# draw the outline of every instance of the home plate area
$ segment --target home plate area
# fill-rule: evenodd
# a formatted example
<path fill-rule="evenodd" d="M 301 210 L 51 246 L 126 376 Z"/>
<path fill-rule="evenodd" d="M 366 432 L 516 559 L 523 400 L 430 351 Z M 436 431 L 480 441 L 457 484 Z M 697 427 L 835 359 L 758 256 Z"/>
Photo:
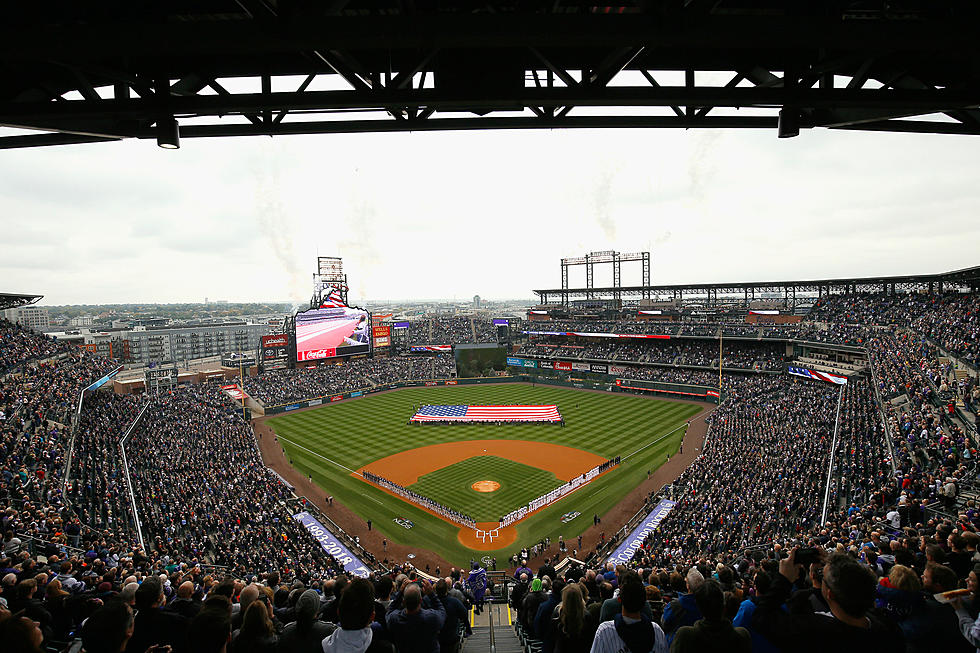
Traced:
<path fill-rule="evenodd" d="M 354 474 L 393 495 L 460 527 L 457 537 L 461 544 L 474 550 L 498 550 L 516 541 L 517 533 L 514 524 L 600 474 L 615 463 L 602 457 L 579 449 L 545 442 L 516 440 L 479 440 L 438 444 L 405 451 L 372 462 Z"/>

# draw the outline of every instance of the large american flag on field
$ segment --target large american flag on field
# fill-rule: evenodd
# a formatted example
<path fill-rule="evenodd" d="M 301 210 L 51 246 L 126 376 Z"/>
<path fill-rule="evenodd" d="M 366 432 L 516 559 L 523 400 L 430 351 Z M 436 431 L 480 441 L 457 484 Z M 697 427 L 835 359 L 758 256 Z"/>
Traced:
<path fill-rule="evenodd" d="M 503 421 L 514 422 L 530 422 L 534 421 L 557 422 L 562 419 L 556 405 L 502 405 L 498 406 L 490 405 L 477 406 L 463 405 L 427 405 L 420 408 L 416 414 L 410 420 L 414 422 L 459 421 L 482 422 L 486 421 L 491 422 Z"/>

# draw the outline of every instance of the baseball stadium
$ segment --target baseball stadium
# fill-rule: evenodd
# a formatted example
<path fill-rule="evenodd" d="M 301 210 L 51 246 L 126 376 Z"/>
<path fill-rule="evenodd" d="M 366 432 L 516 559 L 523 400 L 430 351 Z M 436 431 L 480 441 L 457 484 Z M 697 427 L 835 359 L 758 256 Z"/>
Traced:
<path fill-rule="evenodd" d="M 0 53 L 0 187 L 5 198 L 0 265 L 0 649 L 14 653 L 685 653 L 705 651 L 980 651 L 980 268 L 976 262 L 977 158 L 968 138 L 980 136 L 980 69 L 976 65 L 977 8 L 962 2 L 628 2 L 607 6 L 573 2 L 426 3 L 391 1 L 210 0 L 148 8 L 111 1 L 96 7 L 41 4 L 10 9 Z"/>

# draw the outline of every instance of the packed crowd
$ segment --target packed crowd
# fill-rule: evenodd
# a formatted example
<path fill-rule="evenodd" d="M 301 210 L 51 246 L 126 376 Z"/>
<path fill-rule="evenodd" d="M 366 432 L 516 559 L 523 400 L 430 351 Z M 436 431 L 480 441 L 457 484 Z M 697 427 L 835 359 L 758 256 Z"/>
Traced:
<path fill-rule="evenodd" d="M 605 339 L 576 338 L 570 342 L 565 339 L 539 339 L 531 341 L 520 349 L 519 355 L 556 358 L 592 359 L 615 362 L 641 362 L 716 368 L 718 364 L 719 345 L 716 340 L 661 340 L 653 339 L 634 342 Z M 777 370 L 783 367 L 785 359 L 778 344 L 766 342 L 752 343 L 741 341 L 730 341 L 723 345 L 723 367 L 735 369 L 764 369 Z"/>
<path fill-rule="evenodd" d="M 366 359 L 352 359 L 341 365 L 334 365 L 269 371 L 258 376 L 245 378 L 245 390 L 249 395 L 267 405 L 278 405 L 404 381 L 451 378 L 456 375 L 455 359 L 452 354 L 441 354 L 433 356 L 412 356 Z"/>
<path fill-rule="evenodd" d="M 221 395 L 217 384 L 182 388 L 169 395 L 154 398 L 125 446 L 130 465 L 133 489 L 145 539 L 151 542 L 156 553 L 178 560 L 202 560 L 225 568 L 238 577 L 257 571 L 286 570 L 305 578 L 337 573 L 333 562 L 317 547 L 312 546 L 307 532 L 293 520 L 283 501 L 291 497 L 289 489 L 262 463 L 251 428 Z"/>
<path fill-rule="evenodd" d="M 409 331 L 409 343 L 416 345 L 441 344 L 485 343 L 497 343 L 497 329 L 489 318 L 464 316 L 442 316 L 412 321 Z"/>
<path fill-rule="evenodd" d="M 28 362 L 46 359 L 72 351 L 72 347 L 63 343 L 59 343 L 55 340 L 42 336 L 24 327 L 0 317 L 0 375 L 4 375 Z"/>
<path fill-rule="evenodd" d="M 0 504 L 4 511 L 4 527 L 33 537 L 56 538 L 62 543 L 80 543 L 83 532 L 89 540 L 106 536 L 105 524 L 95 523 L 91 529 L 83 526 L 61 492 L 71 432 L 70 424 L 82 390 L 116 366 L 111 361 L 87 356 L 76 350 L 65 353 L 63 360 L 27 366 L 16 374 L 7 376 L 0 385 Z"/>
<path fill-rule="evenodd" d="M 972 392 L 929 340 L 968 359 L 975 343 L 975 300 L 964 296 L 899 298 L 869 308 L 862 298 L 829 300 L 820 306 L 814 333 L 845 336 L 868 347 L 874 381 L 855 379 L 843 389 L 786 376 L 726 375 L 729 399 L 711 415 L 705 450 L 669 490 L 679 502 L 624 569 L 608 569 L 597 556 L 586 567 L 523 569 L 526 596 L 514 603 L 526 632 L 543 641 L 545 651 L 604 653 L 619 650 L 705 650 L 706 646 L 748 650 L 831 650 L 845 646 L 876 650 L 977 649 L 980 642 L 977 555 L 980 509 L 959 497 L 959 489 L 977 480 L 975 443 L 951 414 L 951 400 Z M 112 369 L 113 363 L 66 351 L 66 359 L 50 363 L 0 358 L 0 369 L 20 368 L 0 383 L 0 458 L 4 540 L 0 571 L 0 602 L 28 619 L 0 610 L 0 640 L 6 645 L 63 641 L 73 633 L 88 634 L 94 652 L 113 637 L 141 652 L 152 644 L 170 644 L 177 650 L 220 650 L 230 635 L 234 650 L 286 650 L 366 650 L 374 637 L 390 651 L 438 651 L 458 640 L 458 621 L 447 629 L 454 577 L 436 588 L 385 576 L 347 584 L 333 560 L 311 547 L 308 534 L 289 517 L 286 487 L 261 464 L 250 430 L 214 386 L 185 389 L 154 399 L 127 445 L 138 508 L 150 548 L 135 547 L 118 490 L 119 463 L 110 454 L 140 405 L 101 392 L 83 403 L 66 496 L 62 495 L 71 417 L 82 388 Z M 637 375 L 716 381 L 711 371 L 633 367 Z M 932 595 L 960 587 L 969 590 L 963 598 L 940 604 Z M 44 539 L 33 554 L 24 549 L 23 535 Z M 831 447 L 835 452 L 829 496 L 825 492 Z M 898 324 L 918 333 L 860 324 Z M 365 368 L 361 376 L 383 383 Z"/>
<path fill-rule="evenodd" d="M 116 396 L 107 392 L 100 392 L 87 397 L 84 401 L 74 442 L 67 495 L 82 523 L 90 526 L 99 525 L 123 541 L 135 542 L 135 520 L 129 499 L 120 452 L 120 441 L 128 428 L 132 425 L 144 403 L 144 399 L 133 395 Z"/>

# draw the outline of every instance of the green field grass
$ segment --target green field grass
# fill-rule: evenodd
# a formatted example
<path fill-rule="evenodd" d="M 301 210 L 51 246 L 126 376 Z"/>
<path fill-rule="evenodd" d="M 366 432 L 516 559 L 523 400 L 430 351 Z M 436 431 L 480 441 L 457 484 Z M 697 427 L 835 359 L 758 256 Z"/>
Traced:
<path fill-rule="evenodd" d="M 455 510 L 468 514 L 478 522 L 497 520 L 517 507 L 562 485 L 563 481 L 550 472 L 494 456 L 476 456 L 420 477 L 409 489 Z M 476 491 L 471 487 L 474 482 L 483 480 L 495 481 L 501 484 L 498 490 L 489 493 Z"/>
<path fill-rule="evenodd" d="M 655 469 L 677 450 L 684 431 L 683 424 L 700 410 L 700 406 L 622 394 L 611 394 L 520 384 L 407 388 L 268 419 L 293 466 L 312 477 L 319 486 L 372 524 L 392 541 L 433 551 L 454 564 L 466 564 L 475 554 L 456 540 L 458 528 L 351 475 L 353 471 L 375 460 L 402 451 L 445 442 L 496 439 L 543 441 L 578 448 L 605 457 L 630 456 L 624 463 L 591 484 L 517 524 L 519 542 L 494 554 L 499 558 L 544 537 L 572 539 L 592 525 L 591 516 L 609 511 L 620 498 L 645 480 L 647 471 Z M 564 428 L 546 424 L 494 425 L 408 425 L 415 406 L 421 404 L 556 404 L 567 424 Z M 521 498 L 508 511 L 543 493 L 527 488 L 513 496 Z M 561 514 L 578 510 L 582 515 L 566 524 L 560 521 Z M 394 523 L 394 518 L 410 519 L 415 525 L 410 531 Z M 480 473 L 468 483 L 485 479 Z"/>

